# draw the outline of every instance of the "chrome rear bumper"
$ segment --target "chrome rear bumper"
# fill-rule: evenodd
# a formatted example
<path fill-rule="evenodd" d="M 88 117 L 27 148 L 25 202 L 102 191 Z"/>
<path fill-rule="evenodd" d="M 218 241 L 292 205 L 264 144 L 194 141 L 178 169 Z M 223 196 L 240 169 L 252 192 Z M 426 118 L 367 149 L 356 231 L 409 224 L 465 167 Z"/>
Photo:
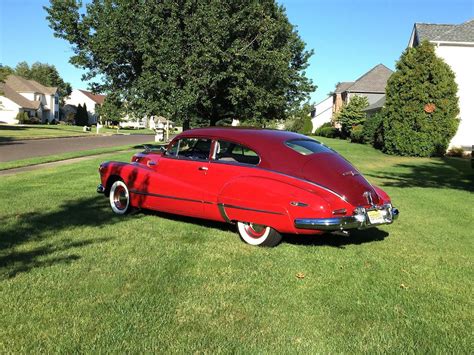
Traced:
<path fill-rule="evenodd" d="M 399 210 L 389 205 L 386 205 L 376 208 L 381 211 L 383 215 L 384 222 L 382 223 L 371 224 L 367 214 L 370 209 L 366 209 L 362 207 L 357 207 L 355 214 L 351 216 L 347 216 L 327 218 L 307 218 L 295 219 L 294 222 L 295 228 L 300 229 L 308 229 L 326 231 L 337 231 L 353 229 L 364 229 L 379 226 L 377 225 L 391 224 L 399 216 Z"/>

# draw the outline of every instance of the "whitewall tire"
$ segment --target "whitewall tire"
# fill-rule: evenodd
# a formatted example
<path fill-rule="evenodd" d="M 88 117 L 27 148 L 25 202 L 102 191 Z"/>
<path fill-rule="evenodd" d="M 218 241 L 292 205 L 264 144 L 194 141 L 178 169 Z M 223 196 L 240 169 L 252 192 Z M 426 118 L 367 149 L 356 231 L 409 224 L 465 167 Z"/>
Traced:
<path fill-rule="evenodd" d="M 126 214 L 131 209 L 130 202 L 130 198 L 129 191 L 126 185 L 123 181 L 119 180 L 113 183 L 110 189 L 109 199 L 111 208 L 112 208 L 113 212 L 117 214 L 122 215 Z"/>
<path fill-rule="evenodd" d="M 238 231 L 240 236 L 243 241 L 251 245 L 258 246 L 266 246 L 271 247 L 276 246 L 280 242 L 282 238 L 281 234 L 274 229 L 268 226 L 260 225 L 252 223 L 241 222 L 237 222 Z"/>

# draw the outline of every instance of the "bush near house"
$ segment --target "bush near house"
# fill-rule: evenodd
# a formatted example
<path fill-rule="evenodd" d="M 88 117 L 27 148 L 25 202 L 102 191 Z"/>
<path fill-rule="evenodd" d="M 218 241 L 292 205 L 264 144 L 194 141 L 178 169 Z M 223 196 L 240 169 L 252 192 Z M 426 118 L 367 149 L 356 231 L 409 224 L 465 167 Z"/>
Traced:
<path fill-rule="evenodd" d="M 362 133 L 362 137 L 363 143 L 371 145 L 375 148 L 380 149 L 383 147 L 383 125 L 382 116 L 379 112 L 374 115 L 368 117 L 364 123 Z"/>
<path fill-rule="evenodd" d="M 363 129 L 363 125 L 356 125 L 352 127 L 350 131 L 350 138 L 351 142 L 356 143 L 364 143 Z"/>
<path fill-rule="evenodd" d="M 316 129 L 314 135 L 324 137 L 331 138 L 335 138 L 339 137 L 340 134 L 338 129 L 332 126 L 331 122 L 327 122 L 322 125 Z"/>
<path fill-rule="evenodd" d="M 436 56 L 434 46 L 425 40 L 421 45 L 415 48 L 408 48 L 402 55 L 396 65 L 396 70 L 389 79 L 386 90 L 386 102 L 383 111 L 383 149 L 386 153 L 407 156 L 422 156 L 426 157 L 444 154 L 450 141 L 456 132 L 459 124 L 458 116 L 459 112 L 457 93 L 457 86 L 454 80 L 455 76 L 448 64 Z"/>
<path fill-rule="evenodd" d="M 288 127 L 285 128 L 290 131 L 308 135 L 312 133 L 312 126 L 311 115 L 310 115 L 312 107 L 310 104 L 305 104 L 300 108 L 296 110 L 292 115 L 292 119 L 288 123 Z"/>
<path fill-rule="evenodd" d="M 341 125 L 341 134 L 343 138 L 351 137 L 351 132 L 353 127 L 361 125 L 365 122 L 366 118 L 366 114 L 364 110 L 369 105 L 367 97 L 355 95 L 350 100 L 348 104 L 344 106 L 341 110 L 336 116 L 335 121 Z"/>

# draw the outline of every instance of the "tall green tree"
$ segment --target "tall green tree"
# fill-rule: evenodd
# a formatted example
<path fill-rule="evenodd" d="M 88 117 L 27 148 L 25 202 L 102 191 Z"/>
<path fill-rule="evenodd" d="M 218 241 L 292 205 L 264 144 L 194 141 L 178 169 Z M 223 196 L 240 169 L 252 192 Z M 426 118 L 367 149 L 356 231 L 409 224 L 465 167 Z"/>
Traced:
<path fill-rule="evenodd" d="M 105 122 L 110 121 L 118 122 L 122 120 L 125 115 L 125 109 L 123 104 L 118 97 L 112 95 L 108 95 L 104 101 L 104 103 L 96 108 L 96 112 L 99 117 L 98 119 L 101 124 L 105 124 Z"/>
<path fill-rule="evenodd" d="M 187 125 L 213 125 L 219 120 L 236 118 L 245 124 L 246 120 L 263 124 L 266 120 L 285 118 L 291 110 L 305 100 L 314 87 L 304 72 L 312 52 L 305 50 L 305 45 L 287 18 L 284 8 L 272 0 L 174 0 L 153 1 L 147 0 L 97 0 L 87 5 L 84 12 L 78 0 L 50 0 L 50 6 L 45 8 L 50 25 L 56 36 L 71 42 L 74 52 L 71 61 L 75 66 L 86 69 L 85 79 L 100 79 L 92 85 L 92 90 L 118 95 L 129 109 L 141 115 L 162 115 Z"/>
<path fill-rule="evenodd" d="M 13 74 L 23 77 L 27 79 L 34 80 L 45 86 L 50 87 L 57 87 L 59 96 L 62 102 L 64 102 L 64 99 L 71 93 L 72 89 L 70 83 L 64 81 L 61 77 L 58 71 L 55 66 L 50 64 L 37 62 L 33 63 L 30 68 L 28 63 L 24 61 L 17 64 L 14 70 Z"/>
<path fill-rule="evenodd" d="M 459 110 L 457 92 L 457 87 L 454 74 L 448 65 L 440 58 L 436 56 L 434 46 L 425 40 L 421 45 L 415 48 L 408 48 L 402 55 L 396 65 L 396 70 L 389 79 L 386 90 L 386 102 L 383 111 L 383 121 L 384 149 L 387 153 L 412 156 L 431 156 L 444 154 L 452 137 L 456 133 L 459 122 L 458 118 Z"/>
<path fill-rule="evenodd" d="M 336 122 L 340 123 L 341 127 L 341 132 L 343 137 L 349 137 L 351 133 L 352 128 L 356 126 L 362 125 L 366 119 L 366 113 L 364 109 L 369 106 L 367 97 L 355 95 L 350 100 L 348 104 L 344 106 L 341 110 L 337 115 L 335 119 Z"/>

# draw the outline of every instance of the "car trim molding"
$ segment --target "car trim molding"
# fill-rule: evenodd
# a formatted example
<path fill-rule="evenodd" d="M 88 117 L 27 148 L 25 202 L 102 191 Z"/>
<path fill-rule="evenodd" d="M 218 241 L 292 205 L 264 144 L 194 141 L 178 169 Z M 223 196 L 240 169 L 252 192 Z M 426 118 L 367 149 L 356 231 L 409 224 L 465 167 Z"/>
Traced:
<path fill-rule="evenodd" d="M 222 218 L 228 223 L 232 223 L 232 222 L 229 218 L 225 210 L 224 204 L 222 203 L 218 203 L 217 205 Z"/>
<path fill-rule="evenodd" d="M 141 195 L 145 195 L 155 197 L 172 199 L 190 202 L 200 203 L 209 204 L 215 204 L 212 202 L 202 200 L 198 200 L 173 196 L 158 194 L 141 191 L 130 189 L 130 193 L 138 194 Z"/>
<path fill-rule="evenodd" d="M 250 211 L 263 213 L 279 215 L 283 215 L 283 213 L 271 211 L 256 209 L 247 207 L 232 205 L 226 204 L 222 204 L 223 206 L 224 207 L 236 209 L 238 209 Z"/>

